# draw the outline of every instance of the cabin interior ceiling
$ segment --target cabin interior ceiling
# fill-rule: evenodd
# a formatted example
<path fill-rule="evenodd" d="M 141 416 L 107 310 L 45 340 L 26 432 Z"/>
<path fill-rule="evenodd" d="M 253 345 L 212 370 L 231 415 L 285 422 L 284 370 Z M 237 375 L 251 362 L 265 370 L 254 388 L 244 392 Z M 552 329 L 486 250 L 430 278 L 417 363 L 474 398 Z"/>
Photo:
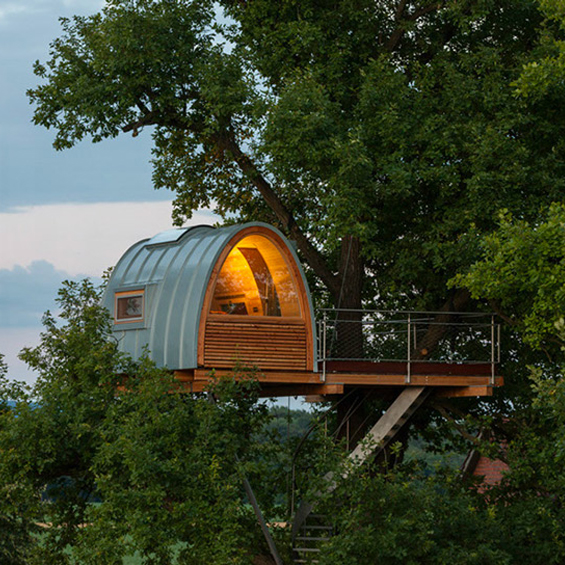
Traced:
<path fill-rule="evenodd" d="M 297 287 L 285 259 L 275 245 L 265 237 L 254 235 L 244 238 L 233 248 L 222 265 L 216 284 L 210 312 L 216 314 L 227 314 L 257 316 L 300 317 L 300 306 Z"/>

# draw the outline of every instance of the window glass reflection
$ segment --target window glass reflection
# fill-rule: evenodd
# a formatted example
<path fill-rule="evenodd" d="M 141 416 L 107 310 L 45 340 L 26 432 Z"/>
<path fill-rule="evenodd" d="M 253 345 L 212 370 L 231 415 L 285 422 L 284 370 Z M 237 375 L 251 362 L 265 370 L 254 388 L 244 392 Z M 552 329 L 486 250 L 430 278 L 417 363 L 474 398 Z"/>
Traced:
<path fill-rule="evenodd" d="M 115 323 L 139 321 L 144 319 L 144 293 L 142 289 L 138 291 L 128 292 L 122 292 L 116 293 L 115 300 Z"/>

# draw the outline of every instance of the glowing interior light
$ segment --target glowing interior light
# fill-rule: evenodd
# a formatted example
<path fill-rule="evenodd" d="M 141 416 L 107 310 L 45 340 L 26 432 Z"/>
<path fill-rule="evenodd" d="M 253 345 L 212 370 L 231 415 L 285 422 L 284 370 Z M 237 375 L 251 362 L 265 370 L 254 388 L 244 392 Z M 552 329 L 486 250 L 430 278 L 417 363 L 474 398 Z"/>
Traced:
<path fill-rule="evenodd" d="M 212 314 L 260 316 L 300 317 L 300 307 L 297 289 L 288 266 L 282 254 L 272 242 L 263 236 L 256 235 L 244 238 L 232 249 L 222 266 L 216 284 L 211 309 Z"/>

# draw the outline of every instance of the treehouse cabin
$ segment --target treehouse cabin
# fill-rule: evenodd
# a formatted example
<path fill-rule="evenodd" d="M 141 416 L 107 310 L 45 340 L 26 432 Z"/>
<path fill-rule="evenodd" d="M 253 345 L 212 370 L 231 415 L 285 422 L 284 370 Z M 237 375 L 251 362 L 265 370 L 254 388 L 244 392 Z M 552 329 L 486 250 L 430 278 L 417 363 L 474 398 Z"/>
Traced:
<path fill-rule="evenodd" d="M 173 229 L 137 243 L 127 250 L 113 271 L 102 302 L 113 315 L 113 329 L 121 350 L 138 359 L 146 347 L 157 365 L 175 370 L 180 379 L 188 382 L 205 378 L 211 369 L 230 370 L 236 365 L 255 366 L 275 379 L 290 380 L 294 377 L 316 380 L 315 329 L 309 290 L 295 251 L 278 230 L 264 224 L 255 223 L 216 229 L 208 226 Z"/>
<path fill-rule="evenodd" d="M 449 396 L 484 396 L 502 381 L 495 372 L 493 323 L 478 325 L 486 328 L 488 336 L 471 337 L 460 329 L 447 340 L 460 357 L 435 346 L 436 359 L 426 355 L 426 336 L 438 319 L 409 312 L 401 321 L 398 313 L 341 312 L 334 310 L 321 313 L 316 324 L 307 282 L 293 246 L 277 229 L 261 222 L 218 228 L 203 226 L 172 229 L 137 243 L 125 252 L 112 273 L 102 301 L 113 317 L 113 331 L 121 350 L 138 359 L 146 348 L 157 365 L 171 369 L 187 391 L 199 392 L 205 389 L 212 369 L 216 375 L 229 374 L 236 366 L 255 367 L 265 396 L 342 394 L 347 387 L 392 388 L 411 386 L 442 387 L 436 392 Z M 490 357 L 486 362 L 465 362 L 460 353 L 474 343 L 487 350 Z M 461 314 L 447 324 L 443 313 L 443 324 L 452 329 L 461 324 Z"/>

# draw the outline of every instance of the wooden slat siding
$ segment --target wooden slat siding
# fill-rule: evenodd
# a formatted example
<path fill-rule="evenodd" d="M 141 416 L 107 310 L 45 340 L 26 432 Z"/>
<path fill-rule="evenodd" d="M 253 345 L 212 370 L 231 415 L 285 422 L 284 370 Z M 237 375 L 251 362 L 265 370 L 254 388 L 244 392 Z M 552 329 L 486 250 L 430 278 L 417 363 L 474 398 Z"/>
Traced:
<path fill-rule="evenodd" d="M 305 323 L 301 320 L 284 323 L 280 320 L 232 321 L 225 316 L 218 320 L 207 319 L 205 330 L 204 345 L 204 367 L 228 368 L 233 367 L 236 360 L 244 364 L 256 365 L 261 369 L 281 369 L 302 371 L 307 370 L 307 335 Z"/>

